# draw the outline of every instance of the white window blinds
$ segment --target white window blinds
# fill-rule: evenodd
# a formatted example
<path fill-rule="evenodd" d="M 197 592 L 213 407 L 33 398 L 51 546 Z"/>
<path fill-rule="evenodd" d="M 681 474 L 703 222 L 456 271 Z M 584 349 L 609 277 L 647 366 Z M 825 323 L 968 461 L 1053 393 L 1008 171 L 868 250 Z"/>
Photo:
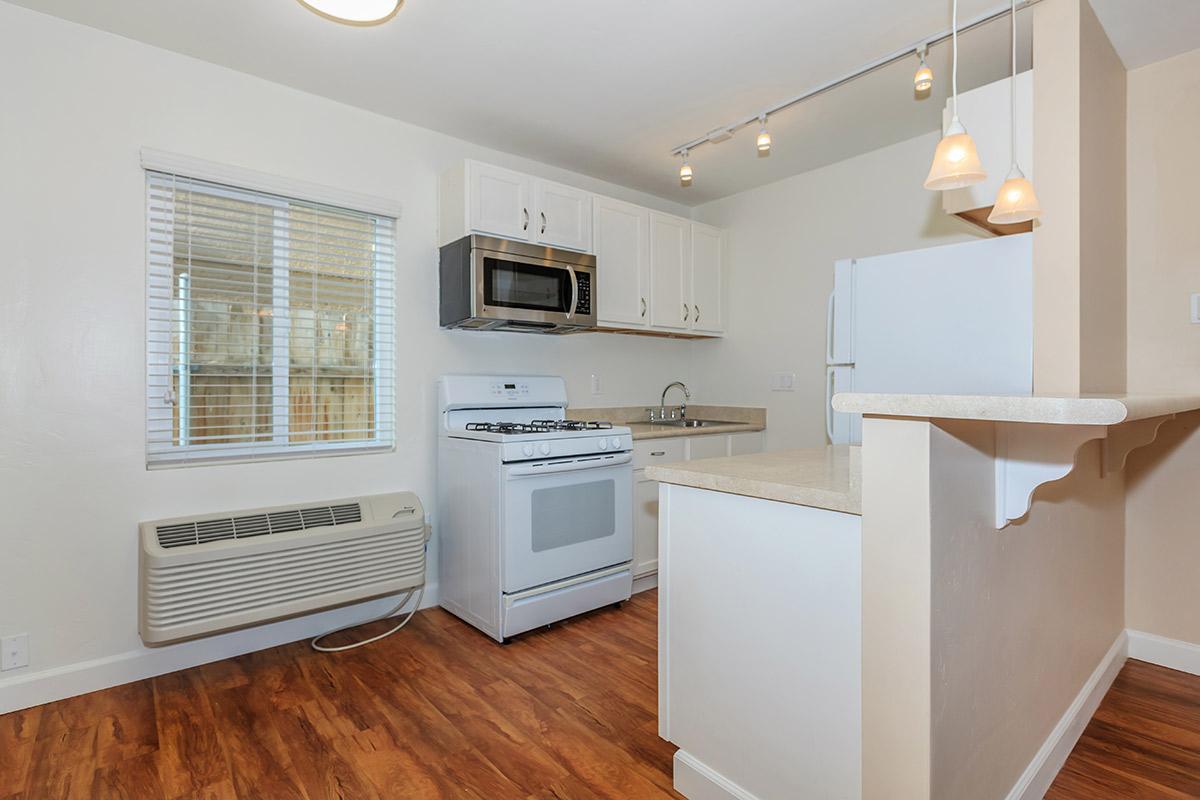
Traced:
<path fill-rule="evenodd" d="M 394 442 L 394 230 L 393 218 L 148 170 L 147 464 L 153 466 L 202 461 L 333 453 L 391 447 Z"/>

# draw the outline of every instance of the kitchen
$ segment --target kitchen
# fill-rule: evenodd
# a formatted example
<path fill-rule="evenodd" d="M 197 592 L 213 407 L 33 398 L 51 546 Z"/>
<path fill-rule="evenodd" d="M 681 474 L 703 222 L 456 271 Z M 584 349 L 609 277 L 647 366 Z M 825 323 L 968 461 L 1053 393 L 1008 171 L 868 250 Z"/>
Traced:
<path fill-rule="evenodd" d="M 399 594 L 156 648 L 144 646 L 137 629 L 139 555 L 132 536 L 138 522 L 410 491 L 421 500 L 430 528 L 423 606 L 437 606 L 441 558 L 438 453 L 443 432 L 438 380 L 447 375 L 562 376 L 566 400 L 549 403 L 563 416 L 630 428 L 639 508 L 655 502 L 654 469 L 691 459 L 820 448 L 827 442 L 827 306 L 835 262 L 993 239 L 942 207 L 943 195 L 921 188 L 939 137 L 951 73 L 948 41 L 929 48 L 935 95 L 912 97 L 917 55 L 768 118 L 772 153 L 760 158 L 751 147 L 758 119 L 729 141 L 691 146 L 692 187 L 680 187 L 673 148 L 716 124 L 758 110 L 950 25 L 943 3 L 914 13 L 903 36 L 877 38 L 827 67 L 776 62 L 795 49 L 781 28 L 726 8 L 692 9 L 695 33 L 716 46 L 722 30 L 741 30 L 762 45 L 732 68 L 754 76 L 766 57 L 787 77 L 725 104 L 701 96 L 691 113 L 668 101 L 683 89 L 677 76 L 636 92 L 668 54 L 694 66 L 706 51 L 669 39 L 679 9 L 656 9 L 644 22 L 665 40 L 620 77 L 632 109 L 666 108 L 644 146 L 613 106 L 572 94 L 535 142 L 501 129 L 485 136 L 449 115 L 410 122 L 423 92 L 348 94 L 357 48 L 415 35 L 430 41 L 461 34 L 433 4 L 411 1 L 376 29 L 336 25 L 291 2 L 251 9 L 239 31 L 195 7 L 182 27 L 148 4 L 0 4 L 6 66 L 29 77 L 11 88 L 11 178 L 23 197 L 5 204 L 16 233 L 6 273 L 5 427 L 13 432 L 0 461 L 15 522 L 3 550 L 15 579 L 4 583 L 0 639 L 29 634 L 29 666 L 0 673 L 5 722 L 26 720 L 12 736 L 0 796 L 25 791 L 25 776 L 117 774 L 148 762 L 160 782 L 186 782 L 161 764 L 167 736 L 128 748 L 133 758 L 54 758 L 52 731 L 92 731 L 88 752 L 99 753 L 85 692 L 126 685 L 135 696 L 167 690 L 166 674 L 234 658 L 225 683 L 244 683 L 256 653 L 391 612 Z M 391 448 L 342 456 L 146 469 L 147 169 L 287 195 L 286 186 L 341 187 L 319 199 L 395 220 L 394 371 Z M 1063 79 L 1033 96 L 1030 157 L 1019 161 L 1037 187 L 1045 215 L 1033 235 L 1033 384 L 1036 392 L 1195 393 L 1193 328 L 1178 307 L 1196 287 L 1184 267 L 1195 252 L 1182 198 L 1195 166 L 1184 157 L 1174 175 L 1154 169 L 1161 147 L 1186 153 L 1197 122 L 1186 92 L 1196 64 L 1184 7 L 1167 30 L 1123 34 L 1120 4 L 1093 3 L 1121 55 L 1120 141 L 1080 152 L 1109 110 L 1072 101 L 1070 87 L 1115 59 L 1098 41 L 1087 4 L 1044 0 L 1018 12 L 1019 70 Z M 1172 408 L 1157 443 L 1128 451 L 1120 516 L 1123 546 L 1106 545 L 1121 627 L 1159 637 L 1136 657 L 1187 671 L 1187 651 L 1168 642 L 1200 642 L 1188 583 L 1200 554 L 1186 527 L 1188 475 L 1195 476 L 1194 413 Z M 549 336 L 443 328 L 438 248 L 471 233 L 511 240 L 557 222 L 582 191 L 593 204 L 554 246 L 597 258 L 596 325 L 626 331 Z M 523 666 L 541 678 L 523 683 L 521 696 L 586 695 L 534 662 L 560 640 L 627 666 L 652 658 L 617 625 L 603 644 L 598 626 L 629 610 L 629 630 L 646 631 L 647 588 L 618 611 L 603 610 L 497 645 L 433 607 L 383 642 L 425 696 L 453 707 L 418 665 L 455 653 L 460 674 L 500 688 Z M 1009 112 L 968 117 L 968 94 L 1003 79 L 1009 70 L 1007 17 L 963 34 L 961 113 L 993 177 L 1004 177 L 1007 144 L 988 150 Z M 562 751 L 542 765 L 561 796 L 615 795 L 624 769 L 670 791 L 671 753 L 648 773 L 592 736 L 588 745 L 609 767 L 590 771 Z M 546 57 L 571 62 L 570 11 L 547 6 L 517 25 L 480 13 L 459 15 L 482 41 L 496 25 L 516 41 L 541 41 Z M 520 177 L 510 190 L 530 196 L 501 210 L 503 230 L 466 225 L 470 165 Z M 1004 763 L 973 755 L 1006 794 L 1050 732 L 1041 728 L 1005 745 Z M 333 53 L 316 76 L 254 52 L 263 32 Z M 387 726 L 321 702 L 299 712 L 360 743 Z M 661 426 L 670 438 L 633 437 L 651 411 L 680 412 L 688 417 L 750 426 L 726 433 Z M 520 93 L 465 60 L 447 75 L 512 108 Z M 1046 714 L 1060 718 L 1099 659 L 1080 651 Z M 501 748 L 482 759 L 529 796 L 539 772 Z M 629 708 L 630 748 L 661 756 L 657 724 Z M 632 242 L 616 296 L 606 293 L 604 247 Z M 1037 32 L 1034 18 L 1075 12 L 1074 39 Z M 637 590 L 660 580 L 646 537 L 635 551 Z M 1129 253 L 1114 281 L 1080 268 L 1114 252 Z M 71 721 L 52 726 L 42 704 L 78 696 Z M 330 668 L 306 655 L 276 663 L 280 675 Z M 1118 193 L 1106 192 L 1111 153 L 1129 154 Z M 218 54 L 184 38 L 208 26 L 210 42 L 246 45 Z M 597 37 L 614 36 L 633 18 L 597 17 Z M 221 786 L 236 761 L 187 780 Z M 290 758 L 309 795 L 319 783 L 294 751 Z M 899 409 L 861 403 L 860 410 L 888 425 Z M 380 774 L 358 770 L 363 795 L 380 794 Z M 461 180 L 461 214 L 448 213 L 446 187 Z M 499 694 L 462 710 L 476 716 L 516 695 Z M 866 781 L 870 742 L 863 740 L 863 796 L 889 796 Z M 639 673 L 618 685 L 628 697 L 643 698 Z M 629 777 L 624 796 L 649 795 L 647 784 Z M 830 463 L 849 492 L 849 458 Z M 361 684 L 346 684 L 347 704 L 365 701 Z M 595 247 L 569 246 L 586 225 Z M 479 728 L 469 738 L 476 751 L 492 744 Z M 52 225 L 67 214 L 77 230 L 68 236 Z M 1063 501 L 1033 504 L 1030 521 Z M 1120 380 L 1092 380 L 1119 363 Z M 280 313 L 259 315 L 278 334 Z M 597 132 L 583 144 L 575 136 L 590 124 Z M 862 507 L 872 466 L 863 463 Z M 82 137 L 80 115 L 96 120 Z M 925 796 L 949 796 L 938 782 Z M 1075 151 L 1073 168 L 1055 159 Z"/>

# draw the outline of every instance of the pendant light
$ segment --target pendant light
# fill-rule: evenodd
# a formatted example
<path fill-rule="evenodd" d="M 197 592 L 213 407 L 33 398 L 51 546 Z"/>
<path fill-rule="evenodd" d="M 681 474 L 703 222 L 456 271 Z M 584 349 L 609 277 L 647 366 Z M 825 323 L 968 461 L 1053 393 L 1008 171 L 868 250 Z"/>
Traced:
<path fill-rule="evenodd" d="M 395 16 L 403 4 L 403 0 L 298 0 L 304 7 L 323 17 L 339 23 L 358 26 L 368 26 L 382 24 Z"/>
<path fill-rule="evenodd" d="M 933 191 L 958 189 L 984 181 L 987 174 L 980 161 L 975 143 L 959 120 L 957 102 L 958 35 L 957 15 L 958 0 L 953 0 L 952 11 L 952 42 L 953 54 L 952 77 L 952 120 L 936 149 L 931 167 L 924 183 L 925 188 Z"/>
<path fill-rule="evenodd" d="M 684 150 L 682 153 L 683 162 L 679 171 L 679 176 L 681 185 L 686 187 L 692 185 L 693 176 L 693 172 L 688 159 L 688 151 Z"/>
<path fill-rule="evenodd" d="M 1040 217 L 1041 213 L 1040 205 L 1032 184 L 1024 175 L 1018 165 L 1016 155 L 1016 140 L 1017 130 L 1015 112 L 1016 76 L 1017 72 L 1016 49 L 1016 0 L 1011 0 L 1012 10 L 1012 80 L 1010 85 L 1011 159 L 1012 163 L 1010 171 L 1005 181 L 1000 188 L 992 210 L 988 217 L 988 221 L 994 224 L 1008 224 L 1028 222 Z"/>
<path fill-rule="evenodd" d="M 927 45 L 922 45 L 917 51 L 920 62 L 919 67 L 914 76 L 914 88 L 917 93 L 922 94 L 930 91 L 933 83 L 933 73 L 931 69 L 926 63 Z"/>
<path fill-rule="evenodd" d="M 771 137 L 767 129 L 767 116 L 764 114 L 759 116 L 760 128 L 756 143 L 758 154 L 761 157 L 770 155 L 771 145 Z"/>

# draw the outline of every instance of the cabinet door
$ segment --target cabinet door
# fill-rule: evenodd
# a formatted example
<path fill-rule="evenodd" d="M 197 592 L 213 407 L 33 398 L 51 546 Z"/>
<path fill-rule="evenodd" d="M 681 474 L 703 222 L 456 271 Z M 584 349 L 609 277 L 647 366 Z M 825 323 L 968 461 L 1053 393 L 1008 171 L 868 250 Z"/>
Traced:
<path fill-rule="evenodd" d="M 690 223 L 686 220 L 654 212 L 650 212 L 651 325 L 656 328 L 680 330 L 687 330 L 691 318 L 690 297 L 685 293 L 690 262 Z"/>
<path fill-rule="evenodd" d="M 688 437 L 688 460 L 724 457 L 728 455 L 728 440 L 727 435 L 716 435 Z"/>
<path fill-rule="evenodd" d="M 657 481 L 644 479 L 644 470 L 636 470 L 634 474 L 634 515 L 633 574 L 635 578 L 656 572 L 658 567 L 658 527 L 659 485 Z"/>
<path fill-rule="evenodd" d="M 544 180 L 536 180 L 534 184 L 534 202 L 535 214 L 534 241 L 550 246 L 589 252 L 592 248 L 592 194 L 578 189 Z"/>
<path fill-rule="evenodd" d="M 761 431 L 729 434 L 730 443 L 729 452 L 731 456 L 735 456 L 762 452 L 764 448 L 763 438 L 765 434 Z"/>
<path fill-rule="evenodd" d="M 474 232 L 518 240 L 531 240 L 533 231 L 533 221 L 531 217 L 531 207 L 533 180 L 528 176 L 509 170 L 476 162 L 469 162 L 467 168 L 469 228 Z"/>
<path fill-rule="evenodd" d="M 597 196 L 594 200 L 594 240 L 597 263 L 597 314 L 599 324 L 618 327 L 642 327 L 648 324 L 649 308 L 649 211 L 645 208 Z"/>
<path fill-rule="evenodd" d="M 692 330 L 705 333 L 722 333 L 724 329 L 724 319 L 722 255 L 723 235 L 719 229 L 694 223 L 691 226 L 691 315 L 690 326 Z"/>

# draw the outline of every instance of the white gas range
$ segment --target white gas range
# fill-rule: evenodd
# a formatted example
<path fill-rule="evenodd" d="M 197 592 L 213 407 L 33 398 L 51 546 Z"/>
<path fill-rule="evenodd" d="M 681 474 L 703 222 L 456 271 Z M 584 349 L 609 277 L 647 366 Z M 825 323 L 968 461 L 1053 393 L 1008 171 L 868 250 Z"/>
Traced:
<path fill-rule="evenodd" d="M 566 421 L 566 388 L 562 378 L 448 375 L 439 380 L 440 421 L 438 482 L 439 593 L 441 606 L 498 640 L 630 597 L 632 581 L 632 437 L 630 429 L 601 422 Z"/>

